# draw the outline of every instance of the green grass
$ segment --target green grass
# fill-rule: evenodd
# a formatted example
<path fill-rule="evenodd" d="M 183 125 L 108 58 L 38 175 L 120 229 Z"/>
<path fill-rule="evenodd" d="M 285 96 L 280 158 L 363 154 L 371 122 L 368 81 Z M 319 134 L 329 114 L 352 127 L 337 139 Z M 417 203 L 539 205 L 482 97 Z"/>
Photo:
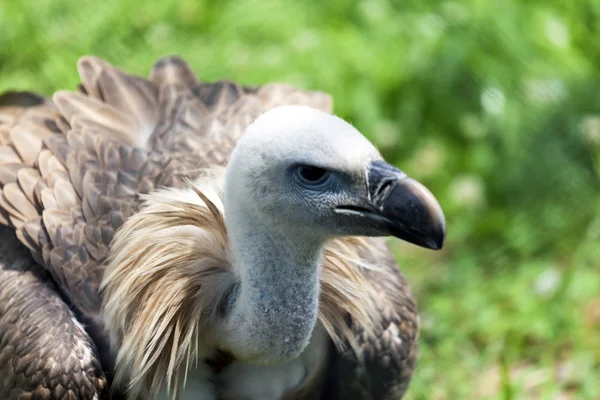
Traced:
<path fill-rule="evenodd" d="M 497 2 L 474 0 L 450 1 L 434 0 L 226 1 L 191 0 L 151 2 L 134 1 L 6 0 L 0 2 L 0 89 L 34 89 L 45 94 L 77 85 L 75 62 L 83 54 L 96 54 L 131 72 L 146 75 L 153 61 L 166 54 L 182 54 L 202 80 L 232 79 L 249 85 L 283 80 L 303 88 L 326 90 L 334 95 L 336 113 L 352 122 L 376 143 L 387 158 L 431 188 L 442 204 L 448 220 L 448 239 L 445 251 L 434 253 L 397 242 L 392 243 L 417 296 L 422 317 L 421 356 L 408 396 L 412 399 L 600 399 L 600 208 L 599 195 L 600 145 L 600 2 L 593 0 L 575 2 L 508 0 Z"/>
<path fill-rule="evenodd" d="M 598 350 L 600 346 L 597 315 L 593 320 L 591 299 L 597 298 L 600 288 L 597 269 L 592 265 L 586 267 L 549 258 L 530 261 L 515 268 L 494 270 L 486 270 L 473 259 L 448 259 L 444 256 L 432 257 L 419 250 L 410 252 L 405 247 L 400 258 L 419 300 L 423 327 L 421 359 L 411 391 L 411 399 L 493 398 L 498 399 L 556 399 L 559 393 L 571 393 L 574 399 L 598 399 Z M 509 381 L 502 378 L 502 368 L 508 368 L 513 374 Z M 557 368 L 566 370 L 566 376 L 557 377 Z M 600 304 L 595 303 L 597 314 Z"/>

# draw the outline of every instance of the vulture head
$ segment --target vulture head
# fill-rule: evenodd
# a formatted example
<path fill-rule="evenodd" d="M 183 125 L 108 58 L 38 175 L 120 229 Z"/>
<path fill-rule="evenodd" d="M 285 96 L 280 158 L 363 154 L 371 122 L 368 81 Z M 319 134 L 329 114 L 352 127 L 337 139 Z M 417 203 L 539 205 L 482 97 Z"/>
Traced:
<path fill-rule="evenodd" d="M 241 287 L 234 293 L 227 319 L 229 346 L 236 356 L 256 362 L 277 363 L 286 361 L 299 355 L 307 345 L 317 319 L 319 286 L 318 277 L 324 246 L 330 239 L 346 236 L 394 236 L 430 249 L 441 249 L 445 236 L 445 220 L 440 205 L 425 187 L 383 160 L 379 152 L 364 136 L 348 123 L 333 115 L 306 106 L 280 106 L 265 113 L 249 126 L 232 153 L 227 169 L 225 181 L 225 219 L 230 237 L 231 246 L 241 277 Z"/>
<path fill-rule="evenodd" d="M 235 219 L 257 218 L 270 223 L 272 228 L 303 241 L 315 241 L 321 244 L 329 238 L 348 235 L 367 236 L 394 236 L 420 246 L 436 250 L 443 246 L 446 231 L 444 215 L 440 206 L 429 190 L 397 168 L 385 162 L 376 148 L 357 130 L 339 117 L 306 106 L 280 106 L 265 113 L 250 125 L 232 153 L 226 180 L 226 204 L 228 224 L 236 225 Z"/>

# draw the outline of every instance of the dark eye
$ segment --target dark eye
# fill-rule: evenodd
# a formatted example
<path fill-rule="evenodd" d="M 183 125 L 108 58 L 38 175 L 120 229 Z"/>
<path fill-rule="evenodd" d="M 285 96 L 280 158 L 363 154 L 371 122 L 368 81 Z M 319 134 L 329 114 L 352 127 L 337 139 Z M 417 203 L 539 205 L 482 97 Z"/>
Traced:
<path fill-rule="evenodd" d="M 311 182 L 318 182 L 326 174 L 326 170 L 322 168 L 306 166 L 302 166 L 299 170 L 301 177 L 305 180 Z"/>
<path fill-rule="evenodd" d="M 296 170 L 296 174 L 300 182 L 305 185 L 314 187 L 321 185 L 327 181 L 329 177 L 329 171 L 323 168 L 316 167 L 312 166 L 299 166 Z"/>

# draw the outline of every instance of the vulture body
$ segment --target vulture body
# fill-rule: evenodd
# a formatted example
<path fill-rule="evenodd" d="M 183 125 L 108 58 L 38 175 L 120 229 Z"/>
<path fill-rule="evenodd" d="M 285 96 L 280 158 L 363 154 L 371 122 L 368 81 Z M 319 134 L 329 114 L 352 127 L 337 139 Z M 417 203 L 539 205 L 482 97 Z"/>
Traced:
<path fill-rule="evenodd" d="M 51 100 L 29 92 L 10 92 L 0 96 L 0 226 L 0 314 L 0 398 L 75 399 L 130 398 L 275 399 L 398 399 L 404 394 L 412 375 L 417 354 L 418 314 L 411 291 L 381 236 L 393 235 L 426 247 L 440 248 L 445 234 L 443 215 L 432 194 L 383 161 L 363 136 L 332 115 L 332 100 L 325 93 L 304 91 L 280 83 L 251 88 L 227 81 L 200 83 L 184 61 L 174 56 L 156 61 L 148 79 L 127 74 L 96 57 L 83 57 L 77 64 L 82 83 L 76 92 L 57 92 Z M 290 180 L 277 187 L 279 175 L 269 176 L 288 156 L 310 165 L 290 165 Z M 323 204 L 342 198 L 364 198 L 368 205 L 342 204 L 330 213 Z M 328 198 L 324 190 L 345 186 L 354 190 Z M 264 224 L 254 217 L 262 214 L 269 222 Z M 313 156 L 314 143 L 322 152 Z M 287 135 L 287 125 L 298 128 Z"/>

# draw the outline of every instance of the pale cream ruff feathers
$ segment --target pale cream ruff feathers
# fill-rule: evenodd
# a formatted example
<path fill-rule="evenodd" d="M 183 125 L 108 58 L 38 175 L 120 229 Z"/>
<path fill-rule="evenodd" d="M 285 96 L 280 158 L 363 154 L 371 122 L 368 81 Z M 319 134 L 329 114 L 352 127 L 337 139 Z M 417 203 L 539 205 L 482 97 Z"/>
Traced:
<path fill-rule="evenodd" d="M 216 319 L 220 301 L 235 278 L 235 264 L 230 252 L 224 217 L 222 170 L 209 172 L 183 189 L 162 189 L 146 195 L 140 211 L 128 219 L 117 232 L 113 240 L 103 281 L 104 315 L 112 338 L 120 338 L 118 345 L 116 382 L 129 382 L 128 391 L 133 398 L 150 386 L 150 393 L 157 393 L 166 378 L 169 390 L 176 396 L 184 382 L 180 373 L 217 349 L 211 347 L 211 327 Z M 319 309 L 319 320 L 340 350 L 346 341 L 357 351 L 356 338 L 348 325 L 347 314 L 351 316 L 355 327 L 361 328 L 366 336 L 372 335 L 372 327 L 379 323 L 380 313 L 372 307 L 371 296 L 382 296 L 374 291 L 361 271 L 365 268 L 376 269 L 374 265 L 365 265 L 358 253 L 360 249 L 371 251 L 364 239 L 355 236 L 331 241 L 325 248 L 324 263 L 320 278 L 321 287 Z M 386 273 L 381 270 L 383 280 Z"/>

